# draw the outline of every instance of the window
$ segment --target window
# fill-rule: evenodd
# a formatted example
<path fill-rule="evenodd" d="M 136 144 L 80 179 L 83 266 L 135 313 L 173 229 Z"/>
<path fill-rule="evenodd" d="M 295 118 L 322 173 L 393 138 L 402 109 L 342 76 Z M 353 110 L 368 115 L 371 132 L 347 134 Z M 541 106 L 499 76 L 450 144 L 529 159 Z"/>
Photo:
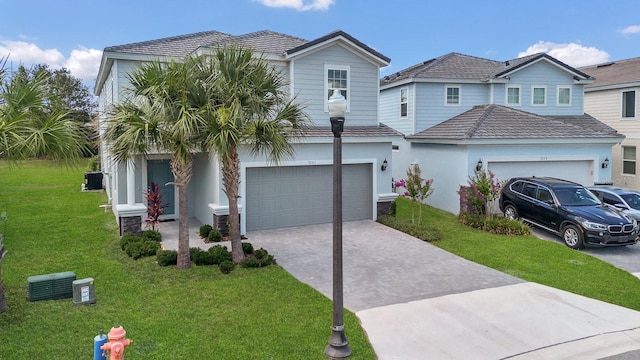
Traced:
<path fill-rule="evenodd" d="M 408 91 L 406 88 L 400 90 L 400 116 L 403 117 L 407 117 L 408 113 L 408 99 L 407 95 Z"/>
<path fill-rule="evenodd" d="M 636 104 L 635 106 L 636 94 L 636 90 L 631 90 L 629 91 L 622 91 L 622 118 L 635 118 L 635 112 Z"/>
<path fill-rule="evenodd" d="M 533 86 L 532 89 L 532 105 L 546 105 L 546 87 L 542 86 Z"/>
<path fill-rule="evenodd" d="M 506 100 L 506 104 L 509 105 L 520 105 L 521 101 L 520 96 L 520 86 L 508 86 L 507 89 L 506 96 L 507 96 Z"/>
<path fill-rule="evenodd" d="M 325 81 L 326 86 L 325 90 L 327 94 L 325 100 L 325 111 L 328 111 L 328 100 L 332 94 L 334 90 L 338 90 L 344 96 L 347 101 L 347 111 L 349 111 L 350 103 L 349 85 L 350 81 L 349 76 L 349 66 L 325 65 L 326 83 Z"/>
<path fill-rule="evenodd" d="M 622 146 L 623 158 L 623 174 L 636 175 L 636 146 Z"/>
<path fill-rule="evenodd" d="M 446 91 L 446 95 L 445 104 L 448 105 L 460 105 L 460 99 L 461 87 L 458 85 L 445 85 Z"/>
<path fill-rule="evenodd" d="M 559 86 L 557 90 L 557 105 L 571 105 L 571 87 L 567 86 Z"/>

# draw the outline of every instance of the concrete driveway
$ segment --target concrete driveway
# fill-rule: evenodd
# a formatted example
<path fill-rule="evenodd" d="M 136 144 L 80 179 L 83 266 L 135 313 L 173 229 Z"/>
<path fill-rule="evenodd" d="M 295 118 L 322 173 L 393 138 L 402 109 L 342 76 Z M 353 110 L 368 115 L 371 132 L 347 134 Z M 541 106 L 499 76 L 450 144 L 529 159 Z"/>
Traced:
<path fill-rule="evenodd" d="M 380 359 L 598 359 L 609 356 L 611 360 L 640 349 L 640 312 L 605 303 L 519 279 L 458 257 L 429 244 L 371 221 L 344 222 L 344 303 L 346 308 L 356 313 Z M 299 280 L 310 285 L 328 297 L 332 298 L 332 225 L 326 224 L 293 228 L 252 232 L 246 235 L 255 248 L 263 247 L 275 256 L 279 264 Z"/>
<path fill-rule="evenodd" d="M 627 271 L 640 278 L 640 244 L 635 244 L 635 245 L 615 247 L 597 248 L 586 248 L 579 250 L 581 251 L 611 264 L 619 268 Z M 564 244 L 563 240 L 555 234 L 533 226 L 531 227 L 533 235 L 539 238 Z"/>

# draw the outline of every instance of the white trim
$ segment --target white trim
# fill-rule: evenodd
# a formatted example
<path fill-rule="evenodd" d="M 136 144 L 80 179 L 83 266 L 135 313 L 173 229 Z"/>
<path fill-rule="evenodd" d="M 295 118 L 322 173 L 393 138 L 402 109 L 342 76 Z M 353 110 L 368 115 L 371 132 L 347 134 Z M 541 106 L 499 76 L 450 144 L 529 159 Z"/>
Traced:
<path fill-rule="evenodd" d="M 556 90 L 556 106 L 563 107 L 570 107 L 572 104 L 572 97 L 573 87 L 570 85 L 557 85 Z M 560 103 L 560 90 L 563 89 L 568 89 L 569 91 L 569 103 L 567 104 Z"/>
<path fill-rule="evenodd" d="M 516 107 L 520 107 L 522 104 L 522 86 L 519 84 L 506 84 L 505 89 L 505 105 L 507 106 Z M 510 88 L 513 88 L 518 89 L 518 102 L 517 104 L 513 103 L 509 103 L 509 94 L 508 92 Z"/>
<path fill-rule="evenodd" d="M 347 89 L 346 87 L 347 95 L 346 99 L 347 101 L 347 108 L 346 112 L 350 112 L 350 102 L 352 96 L 351 91 L 351 81 L 350 76 L 351 74 L 350 65 L 338 65 L 328 64 L 324 63 L 324 73 L 323 77 L 324 81 L 324 108 L 323 106 L 324 112 L 328 112 L 328 97 L 327 95 L 329 90 L 328 81 L 328 70 L 343 70 L 347 71 Z"/>
<path fill-rule="evenodd" d="M 400 96 L 400 112 L 399 110 L 400 115 L 400 119 L 407 119 L 409 116 L 409 88 L 407 87 L 402 87 L 399 94 Z M 405 100 L 404 104 L 406 104 L 406 113 L 403 117 L 402 112 L 402 103 L 403 105 L 402 98 L 402 92 L 405 91 Z"/>
<path fill-rule="evenodd" d="M 399 195 L 398 193 L 384 193 L 382 194 L 377 194 L 377 197 L 378 201 L 376 202 L 390 202 L 396 199 Z"/>
<path fill-rule="evenodd" d="M 448 107 L 458 107 L 462 105 L 462 85 L 460 84 L 444 84 L 444 105 Z M 448 103 L 448 89 L 451 88 L 457 88 L 458 90 L 458 102 L 456 103 Z"/>
<path fill-rule="evenodd" d="M 532 84 L 531 87 L 531 98 L 530 105 L 534 107 L 542 107 L 547 106 L 547 98 L 548 94 L 547 89 L 547 85 L 536 84 Z M 544 89 L 544 103 L 540 104 L 535 104 L 534 101 L 535 96 L 534 95 L 534 90 L 537 89 Z"/>
<path fill-rule="evenodd" d="M 210 203 L 209 202 L 208 207 L 212 212 L 213 215 L 221 216 L 224 215 L 228 215 L 229 213 L 229 205 L 221 205 L 214 203 Z M 239 214 L 243 214 L 243 206 L 240 204 L 238 204 L 238 210 Z"/>

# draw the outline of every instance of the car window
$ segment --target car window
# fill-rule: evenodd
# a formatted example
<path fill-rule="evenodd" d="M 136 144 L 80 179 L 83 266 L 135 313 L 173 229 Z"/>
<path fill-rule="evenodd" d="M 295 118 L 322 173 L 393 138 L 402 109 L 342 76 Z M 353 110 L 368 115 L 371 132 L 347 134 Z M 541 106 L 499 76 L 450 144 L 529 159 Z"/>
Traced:
<path fill-rule="evenodd" d="M 591 206 L 601 204 L 601 203 L 595 195 L 586 189 L 578 187 L 573 187 L 571 188 L 564 188 L 556 189 L 555 192 L 557 198 L 560 204 L 567 206 Z"/>
<path fill-rule="evenodd" d="M 520 193 L 522 193 L 522 189 L 523 189 L 524 182 L 520 181 L 517 181 L 510 185 L 512 191 Z"/>
<path fill-rule="evenodd" d="M 538 186 L 534 184 L 526 183 L 524 186 L 522 193 L 527 196 L 532 198 L 536 198 L 536 195 Z"/>
<path fill-rule="evenodd" d="M 537 199 L 545 203 L 549 204 L 553 204 L 553 198 L 550 191 L 546 188 L 540 187 L 538 191 L 538 194 Z"/>
<path fill-rule="evenodd" d="M 607 193 L 603 193 L 601 199 L 604 203 L 612 205 L 614 205 L 622 203 L 622 200 L 615 195 Z"/>
<path fill-rule="evenodd" d="M 623 194 L 622 197 L 625 201 L 629 207 L 634 208 L 632 209 L 640 210 L 640 194 L 633 193 L 629 193 L 627 194 Z"/>

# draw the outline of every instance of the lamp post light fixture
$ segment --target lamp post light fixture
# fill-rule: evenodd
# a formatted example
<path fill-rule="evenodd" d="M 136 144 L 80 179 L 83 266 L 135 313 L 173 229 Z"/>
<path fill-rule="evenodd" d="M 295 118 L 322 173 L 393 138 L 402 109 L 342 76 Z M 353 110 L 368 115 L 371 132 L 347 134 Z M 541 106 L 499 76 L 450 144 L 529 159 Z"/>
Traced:
<path fill-rule="evenodd" d="M 343 261 L 342 257 L 343 253 L 342 246 L 342 144 L 341 135 L 344 129 L 345 114 L 347 106 L 347 101 L 339 90 L 334 90 L 328 102 L 331 129 L 334 135 L 333 144 L 333 313 L 332 332 L 327 346 L 325 349 L 325 354 L 332 359 L 343 359 L 351 355 L 352 351 L 348 344 L 348 341 L 345 335 L 343 317 Z"/>

